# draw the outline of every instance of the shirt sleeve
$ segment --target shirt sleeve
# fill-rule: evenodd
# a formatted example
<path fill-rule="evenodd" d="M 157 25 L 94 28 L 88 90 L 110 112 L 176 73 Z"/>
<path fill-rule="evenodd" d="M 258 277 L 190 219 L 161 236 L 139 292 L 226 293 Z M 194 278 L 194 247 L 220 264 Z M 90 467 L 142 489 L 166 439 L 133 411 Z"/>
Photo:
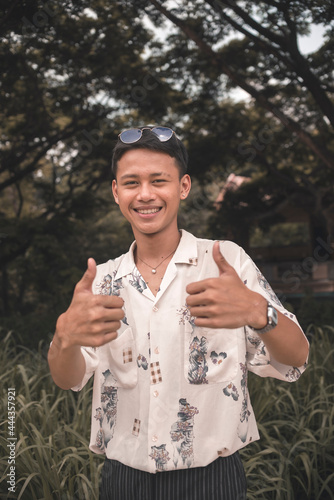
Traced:
<path fill-rule="evenodd" d="M 306 368 L 307 363 L 300 367 L 295 367 L 282 364 L 271 358 L 269 353 L 264 343 L 261 339 L 261 335 L 257 334 L 250 328 L 245 326 L 247 357 L 247 366 L 250 371 L 262 377 L 272 377 L 290 382 L 296 381 Z M 279 311 L 286 316 L 301 328 L 295 315 L 285 309 L 268 282 L 251 258 L 241 249 L 241 278 L 246 286 L 252 290 L 259 293 L 263 296 Z"/>
<path fill-rule="evenodd" d="M 95 352 L 94 348 L 88 347 L 81 347 L 81 351 L 84 357 L 86 367 L 85 374 L 81 382 L 77 385 L 71 388 L 74 391 L 79 391 L 83 388 L 94 373 L 97 367 L 99 362 L 97 354 Z"/>

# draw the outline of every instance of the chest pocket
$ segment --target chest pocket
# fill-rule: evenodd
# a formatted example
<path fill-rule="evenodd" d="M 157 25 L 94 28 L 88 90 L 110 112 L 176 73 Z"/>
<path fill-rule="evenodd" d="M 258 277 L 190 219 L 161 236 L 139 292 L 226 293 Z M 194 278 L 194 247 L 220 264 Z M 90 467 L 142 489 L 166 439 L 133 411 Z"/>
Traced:
<path fill-rule="evenodd" d="M 185 335 L 184 358 L 184 374 L 187 381 L 191 384 L 213 384 L 233 381 L 237 374 L 241 344 L 243 336 L 240 329 L 230 330 L 220 330 L 200 328 L 189 324 L 186 328 Z"/>
<path fill-rule="evenodd" d="M 110 371 L 110 375 L 113 379 L 111 384 L 115 387 L 131 388 L 135 387 L 138 381 L 138 369 L 136 359 L 136 348 L 132 330 L 131 328 L 126 328 L 118 338 L 108 343 L 104 352 L 103 361 L 106 368 Z"/>

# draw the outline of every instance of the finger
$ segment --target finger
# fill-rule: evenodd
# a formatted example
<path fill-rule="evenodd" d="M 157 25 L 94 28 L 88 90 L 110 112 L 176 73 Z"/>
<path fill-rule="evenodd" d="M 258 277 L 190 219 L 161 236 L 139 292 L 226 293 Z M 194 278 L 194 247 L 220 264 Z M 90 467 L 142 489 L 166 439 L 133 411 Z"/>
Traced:
<path fill-rule="evenodd" d="M 197 293 L 187 296 L 186 301 L 187 306 L 190 307 L 205 305 L 205 304 L 209 303 L 210 300 L 206 296 L 204 293 Z"/>
<path fill-rule="evenodd" d="M 218 326 L 214 318 L 204 317 L 197 317 L 194 321 L 195 325 L 202 328 L 217 328 Z"/>
<path fill-rule="evenodd" d="M 208 279 L 195 282 L 191 283 L 186 286 L 186 292 L 190 295 L 201 293 L 206 291 L 212 281 L 212 278 L 208 278 Z"/>
<path fill-rule="evenodd" d="M 112 332 L 117 332 L 117 330 L 119 330 L 121 326 L 121 322 L 119 321 L 115 321 L 115 320 L 113 321 L 108 321 L 103 324 L 103 329 L 101 326 L 101 332 L 105 335 Z"/>
<path fill-rule="evenodd" d="M 111 341 L 115 340 L 118 336 L 118 332 L 117 331 L 113 331 L 105 334 L 103 340 L 103 345 Z"/>
<path fill-rule="evenodd" d="M 101 312 L 99 316 L 99 321 L 106 322 L 108 322 L 116 320 L 121 320 L 124 318 L 125 314 L 124 315 L 124 310 L 120 308 L 104 308 Z"/>
<path fill-rule="evenodd" d="M 105 319 L 90 325 L 88 332 L 87 329 L 83 330 L 85 337 L 91 338 L 100 338 L 105 335 L 112 332 L 116 332 L 121 326 L 121 321 L 116 319 L 109 319 L 105 318 Z"/>
<path fill-rule="evenodd" d="M 85 325 L 89 324 L 94 325 L 102 325 L 106 322 L 123 319 L 125 314 L 123 308 L 119 307 L 115 308 L 116 307 L 108 307 L 101 303 L 95 305 L 92 307 L 88 306 L 87 311 L 82 313 L 80 321 Z"/>
<path fill-rule="evenodd" d="M 222 254 L 221 255 L 219 243 L 220 242 L 216 241 L 215 242 L 213 246 L 213 250 L 212 254 L 215 261 L 221 274 L 225 272 L 231 267 Z"/>
<path fill-rule="evenodd" d="M 117 296 L 107 296 L 97 295 L 95 300 L 96 302 L 95 303 L 109 309 L 120 309 L 124 306 L 124 301 L 121 297 Z"/>
<path fill-rule="evenodd" d="M 196 306 L 188 308 L 191 315 L 192 316 L 196 318 L 207 318 L 211 316 L 212 314 L 210 308 L 200 305 L 202 306 Z"/>
<path fill-rule="evenodd" d="M 99 334 L 92 337 L 87 338 L 81 345 L 84 346 L 96 348 L 104 345 L 111 341 L 115 340 L 118 336 L 118 332 L 114 329 L 111 329 L 107 330 L 107 328 L 104 332 L 100 332 Z"/>
<path fill-rule="evenodd" d="M 94 259 L 93 258 L 89 258 L 87 262 L 87 269 L 80 281 L 78 283 L 76 289 L 82 292 L 84 291 L 93 293 L 92 290 L 92 285 L 96 275 L 96 263 Z"/>

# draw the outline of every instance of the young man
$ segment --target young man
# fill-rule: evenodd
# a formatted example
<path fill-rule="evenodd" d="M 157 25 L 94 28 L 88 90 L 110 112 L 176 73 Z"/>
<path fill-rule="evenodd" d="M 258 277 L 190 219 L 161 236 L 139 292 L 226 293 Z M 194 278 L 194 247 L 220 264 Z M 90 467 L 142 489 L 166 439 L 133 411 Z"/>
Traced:
<path fill-rule="evenodd" d="M 164 127 L 125 130 L 120 136 L 113 155 L 113 195 L 122 213 L 131 225 L 135 239 L 128 253 L 97 267 L 93 259 L 89 259 L 87 271 L 75 289 L 71 306 L 59 318 L 49 354 L 49 365 L 55 383 L 64 389 L 80 390 L 94 373 L 93 405 L 90 448 L 95 452 L 105 454 L 106 458 L 102 473 L 101 500 L 242 500 L 246 498 L 246 481 L 238 450 L 259 437 L 247 387 L 247 371 L 288 381 L 295 381 L 304 369 L 308 354 L 308 343 L 294 316 L 285 310 L 256 266 L 240 247 L 229 241 L 216 242 L 197 238 L 176 226 L 179 202 L 188 196 L 191 184 L 187 170 L 187 152 L 172 130 Z"/>

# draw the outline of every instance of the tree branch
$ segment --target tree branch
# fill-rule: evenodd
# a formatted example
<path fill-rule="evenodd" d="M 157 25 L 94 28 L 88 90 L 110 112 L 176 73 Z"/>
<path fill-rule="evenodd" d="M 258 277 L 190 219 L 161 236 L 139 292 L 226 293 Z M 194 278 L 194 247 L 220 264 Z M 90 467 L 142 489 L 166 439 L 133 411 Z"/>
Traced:
<path fill-rule="evenodd" d="M 302 129 L 298 123 L 288 116 L 273 103 L 266 98 L 263 93 L 257 90 L 249 84 L 227 65 L 211 47 L 184 21 L 178 18 L 173 14 L 162 6 L 157 0 L 150 0 L 151 3 L 167 18 L 182 30 L 188 38 L 194 41 L 201 51 L 207 55 L 213 64 L 219 68 L 221 72 L 225 74 L 235 83 L 244 90 L 257 101 L 260 106 L 269 111 L 288 129 L 299 137 L 299 139 L 311 149 L 324 163 L 330 169 L 334 170 L 334 156 L 324 147 L 320 147 L 318 143 L 306 131 Z"/>

